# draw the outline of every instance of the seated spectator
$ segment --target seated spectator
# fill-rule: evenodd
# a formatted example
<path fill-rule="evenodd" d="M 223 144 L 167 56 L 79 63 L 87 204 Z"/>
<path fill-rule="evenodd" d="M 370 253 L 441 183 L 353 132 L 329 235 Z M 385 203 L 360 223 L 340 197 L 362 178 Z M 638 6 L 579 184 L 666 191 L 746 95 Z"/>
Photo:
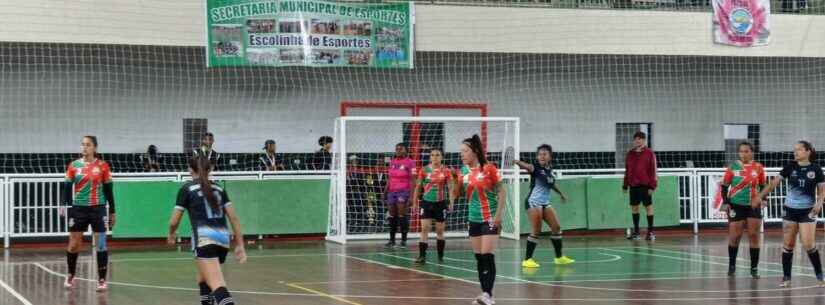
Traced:
<path fill-rule="evenodd" d="M 329 170 L 332 160 L 331 150 L 333 141 L 333 138 L 328 136 L 323 136 L 319 138 L 318 143 L 321 149 L 316 152 L 313 159 L 312 165 L 312 169 L 317 170 Z"/>
<path fill-rule="evenodd" d="M 265 154 L 260 157 L 261 165 L 261 170 L 267 171 L 271 171 L 284 170 L 285 167 L 281 161 L 277 159 L 276 154 L 276 141 L 269 139 L 271 140 L 266 140 L 263 149 L 265 150 Z"/>
<path fill-rule="evenodd" d="M 206 132 L 201 138 L 201 146 L 193 150 L 193 156 L 204 156 L 209 160 L 212 165 L 212 170 L 215 171 L 219 170 L 217 167 L 220 161 L 221 155 L 212 148 L 214 141 L 214 135 L 210 132 Z"/>
<path fill-rule="evenodd" d="M 161 157 L 156 146 L 154 145 L 149 145 L 145 154 L 140 156 L 141 161 L 143 162 L 144 171 L 149 172 L 160 172 L 160 167 Z"/>

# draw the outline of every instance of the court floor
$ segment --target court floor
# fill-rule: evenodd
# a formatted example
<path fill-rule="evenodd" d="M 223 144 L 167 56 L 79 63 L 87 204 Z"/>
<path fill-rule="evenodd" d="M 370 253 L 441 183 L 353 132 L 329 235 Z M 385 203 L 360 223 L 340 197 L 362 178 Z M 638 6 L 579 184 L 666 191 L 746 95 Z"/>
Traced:
<path fill-rule="evenodd" d="M 724 236 L 685 236 L 660 236 L 656 242 L 627 241 L 620 237 L 578 237 L 565 239 L 565 253 L 578 261 L 568 266 L 556 266 L 550 263 L 553 257 L 549 241 L 543 240 L 535 257 L 544 264 L 538 269 L 527 270 L 520 267 L 524 244 L 503 240 L 496 255 L 498 276 L 494 293 L 498 304 L 709 304 L 822 304 L 825 300 L 825 288 L 817 288 L 807 256 L 796 253 L 792 287 L 784 289 L 778 287 L 781 275 L 779 235 L 766 237 L 760 268 L 762 279 L 752 280 L 748 272 L 749 265 L 747 242 L 743 243 L 740 253 L 738 275 L 727 277 L 727 250 Z M 273 242 L 248 246 L 249 262 L 237 265 L 231 258 L 224 270 L 229 288 L 238 304 L 394 304 L 469 304 L 479 292 L 474 257 L 466 239 L 448 240 L 445 262 L 438 264 L 431 249 L 428 264 L 419 267 L 413 261 L 417 255 L 416 241 L 411 241 L 408 249 L 386 251 L 379 242 L 350 243 L 344 246 L 320 241 L 298 242 Z M 185 245 L 177 247 L 156 247 L 148 249 L 112 250 L 110 273 L 110 291 L 103 293 L 94 292 L 95 265 L 88 252 L 83 254 L 78 267 L 81 284 L 73 290 L 62 289 L 62 279 L 66 271 L 64 253 L 59 249 L 13 249 L 6 252 L 0 267 L 0 304 L 18 305 L 37 304 L 198 304 L 193 260 Z"/>

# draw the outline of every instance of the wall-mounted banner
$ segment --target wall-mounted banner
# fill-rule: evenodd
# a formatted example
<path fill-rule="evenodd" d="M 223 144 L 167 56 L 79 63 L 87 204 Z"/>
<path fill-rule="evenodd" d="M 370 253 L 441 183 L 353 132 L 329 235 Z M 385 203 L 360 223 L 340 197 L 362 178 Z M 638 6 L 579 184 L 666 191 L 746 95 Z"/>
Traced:
<path fill-rule="evenodd" d="M 303 0 L 206 0 L 207 67 L 234 66 L 285 66 L 413 68 L 414 42 L 414 7 L 413 2 L 377 4 L 368 4 Z"/>
<path fill-rule="evenodd" d="M 712 0 L 713 8 L 713 22 L 712 26 L 714 41 L 715 43 L 724 44 L 742 47 L 761 46 L 769 44 L 770 40 L 770 0 Z"/>

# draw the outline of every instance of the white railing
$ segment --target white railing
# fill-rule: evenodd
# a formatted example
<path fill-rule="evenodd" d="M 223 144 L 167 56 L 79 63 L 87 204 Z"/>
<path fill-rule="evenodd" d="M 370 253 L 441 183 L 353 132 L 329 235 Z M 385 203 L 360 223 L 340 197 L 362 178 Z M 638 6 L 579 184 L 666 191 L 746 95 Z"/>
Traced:
<path fill-rule="evenodd" d="M 2 235 L 5 249 L 10 246 L 10 240 L 14 238 L 37 237 L 53 237 L 68 236 L 67 216 L 59 213 L 61 204 L 60 199 L 60 186 L 64 179 L 64 174 L 9 174 L 0 176 L 0 231 Z M 330 171 L 281 171 L 277 172 L 219 172 L 213 173 L 213 179 L 228 180 L 264 180 L 287 179 L 293 180 L 304 179 L 328 179 Z M 189 173 L 183 172 L 167 172 L 165 173 L 129 173 L 113 174 L 113 180 L 118 181 L 185 181 L 190 179 Z"/>
<path fill-rule="evenodd" d="M 0 233 L 3 237 L 5 248 L 9 247 L 11 239 L 26 237 L 45 237 L 68 236 L 67 219 L 58 213 L 60 202 L 59 186 L 63 179 L 63 174 L 9 174 L 0 176 Z M 659 169 L 659 176 L 678 176 L 680 213 L 680 223 L 685 224 L 692 224 L 694 232 L 698 233 L 700 224 L 723 223 L 727 220 L 714 214 L 709 207 L 713 202 L 713 196 L 716 187 L 712 182 L 723 175 L 724 168 L 678 168 L 676 169 Z M 284 171 L 275 173 L 267 172 L 215 172 L 212 178 L 224 180 L 330 179 L 330 171 Z M 189 179 L 189 174 L 184 172 L 170 173 L 132 173 L 114 174 L 113 179 L 117 181 L 184 181 Z M 768 206 L 765 210 L 765 223 L 781 222 L 781 207 L 787 185 L 782 184 L 769 197 Z M 622 177 L 624 169 L 582 169 L 580 170 L 557 170 L 558 178 L 571 177 Z M 777 175 L 779 168 L 766 168 L 769 178 Z M 530 180 L 528 176 L 522 174 L 522 181 Z"/>

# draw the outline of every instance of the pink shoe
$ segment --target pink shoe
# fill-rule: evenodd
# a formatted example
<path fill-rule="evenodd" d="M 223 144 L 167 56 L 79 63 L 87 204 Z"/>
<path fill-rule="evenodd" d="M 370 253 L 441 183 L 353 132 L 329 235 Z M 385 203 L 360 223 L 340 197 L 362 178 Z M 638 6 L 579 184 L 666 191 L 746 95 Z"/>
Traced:
<path fill-rule="evenodd" d="M 108 289 L 108 287 L 107 283 L 105 279 L 100 279 L 97 284 L 96 290 L 99 291 L 104 291 Z"/>
<path fill-rule="evenodd" d="M 75 281 L 75 280 L 74 276 L 70 275 L 67 275 L 64 282 L 64 287 L 68 289 L 72 289 L 74 287 Z"/>

